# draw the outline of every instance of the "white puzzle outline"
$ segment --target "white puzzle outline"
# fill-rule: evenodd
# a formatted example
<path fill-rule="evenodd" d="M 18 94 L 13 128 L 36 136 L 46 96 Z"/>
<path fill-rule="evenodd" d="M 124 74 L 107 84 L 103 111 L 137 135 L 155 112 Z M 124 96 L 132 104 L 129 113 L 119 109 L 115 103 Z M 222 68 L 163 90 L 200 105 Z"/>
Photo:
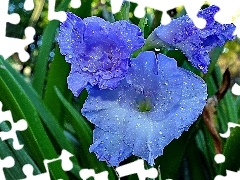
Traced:
<path fill-rule="evenodd" d="M 0 123 L 7 121 L 11 124 L 11 128 L 10 130 L 6 132 L 2 131 L 0 133 L 0 138 L 2 141 L 10 139 L 14 140 L 12 142 L 13 147 L 15 150 L 19 150 L 23 148 L 24 145 L 21 145 L 19 142 L 16 132 L 19 131 L 23 131 L 27 129 L 28 125 L 26 121 L 26 120 L 23 119 L 19 120 L 16 122 L 13 121 L 12 115 L 10 110 L 6 111 L 2 111 L 2 106 L 3 106 L 1 102 L 0 103 Z"/>
<path fill-rule="evenodd" d="M 219 7 L 220 11 L 216 13 L 214 18 L 218 22 L 222 24 L 227 24 L 234 23 L 236 27 L 236 29 L 233 34 L 238 36 L 239 38 L 240 36 L 240 15 L 238 11 L 240 10 L 240 3 L 236 0 L 224 1 L 226 0 L 193 0 L 195 1 L 189 0 L 168 0 L 166 4 L 166 0 L 127 0 L 130 2 L 137 3 L 138 5 L 135 10 L 134 15 L 139 18 L 140 18 L 144 17 L 145 13 L 145 8 L 151 8 L 157 10 L 162 11 L 163 15 L 162 18 L 161 23 L 165 25 L 169 23 L 170 23 L 171 19 L 169 15 L 168 16 L 167 11 L 177 7 L 184 6 L 188 15 L 192 20 L 196 27 L 201 28 L 201 29 L 205 27 L 206 23 L 204 19 L 197 17 L 197 15 L 202 5 L 206 2 L 207 2 L 211 5 L 215 5 Z M 120 11 L 121 6 L 124 1 L 125 0 L 111 0 L 111 5 L 113 14 L 114 14 Z"/>

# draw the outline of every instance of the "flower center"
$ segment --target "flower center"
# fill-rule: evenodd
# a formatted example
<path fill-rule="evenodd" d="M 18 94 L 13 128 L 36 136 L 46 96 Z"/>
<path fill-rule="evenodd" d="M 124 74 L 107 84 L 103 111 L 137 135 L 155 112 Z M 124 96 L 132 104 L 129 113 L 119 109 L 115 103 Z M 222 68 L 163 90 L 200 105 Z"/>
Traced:
<path fill-rule="evenodd" d="M 153 107 L 153 106 L 150 99 L 148 98 L 144 98 L 144 99 L 138 102 L 137 105 L 139 112 L 149 112 Z"/>

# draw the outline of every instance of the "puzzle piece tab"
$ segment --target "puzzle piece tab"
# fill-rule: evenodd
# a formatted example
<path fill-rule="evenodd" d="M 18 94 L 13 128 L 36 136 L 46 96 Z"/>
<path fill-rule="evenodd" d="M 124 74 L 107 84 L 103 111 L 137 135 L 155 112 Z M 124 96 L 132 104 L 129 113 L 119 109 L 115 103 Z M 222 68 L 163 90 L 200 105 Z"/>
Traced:
<path fill-rule="evenodd" d="M 213 179 L 216 180 L 239 180 L 240 178 L 240 171 L 235 172 L 233 171 L 226 170 L 226 176 L 218 175 Z"/>
<path fill-rule="evenodd" d="M 140 0 L 129 0 L 129 2 L 137 3 L 138 5 L 136 8 L 134 13 L 136 17 L 140 18 L 144 17 L 145 13 L 145 8 L 152 8 L 156 10 L 162 11 L 162 16 L 161 23 L 165 25 L 169 23 L 170 23 L 171 19 L 169 15 L 168 16 L 167 11 L 180 6 L 184 5 L 186 10 L 187 11 L 189 16 L 193 21 L 196 26 L 200 28 L 204 28 L 206 24 L 206 22 L 204 19 L 197 17 L 198 12 L 205 1 L 206 0 L 195 0 L 194 2 L 191 0 L 168 0 L 167 2 L 164 0 L 146 0 L 148 1 Z M 112 11 L 114 14 L 120 11 L 121 6 L 123 2 L 123 0 L 111 0 Z"/>
<path fill-rule="evenodd" d="M 0 161 L 0 178 L 1 180 L 5 180 L 6 179 L 3 171 L 3 168 L 9 168 L 13 167 L 15 163 L 14 159 L 10 156 L 6 157 L 6 158 L 2 160 L 1 158 Z"/>
<path fill-rule="evenodd" d="M 56 0 L 49 0 L 48 5 L 48 19 L 51 20 L 60 20 L 58 21 L 63 22 L 65 21 L 67 17 L 66 12 L 62 11 L 60 11 L 56 12 L 55 10 L 55 6 Z M 74 8 L 79 8 L 81 5 L 81 1 L 79 0 L 71 0 L 70 5 Z"/>
<path fill-rule="evenodd" d="M 30 57 L 28 53 L 25 51 L 25 47 L 34 42 L 33 38 L 35 34 L 35 29 L 31 27 L 27 27 L 25 30 L 25 34 L 26 38 L 24 39 L 20 39 L 8 37 L 6 37 L 6 26 L 7 22 L 11 23 L 12 24 L 18 24 L 20 20 L 20 16 L 19 15 L 15 13 L 9 15 L 8 12 L 9 0 L 3 0 L 1 1 L 0 12 L 0 39 L 0 54 L 6 59 L 12 55 L 12 54 L 17 53 L 19 54 L 19 59 L 23 62 L 27 61 Z M 30 3 L 25 4 L 25 6 L 30 9 L 31 8 L 29 5 Z M 29 0 L 26 1 L 30 2 Z"/>
<path fill-rule="evenodd" d="M 46 171 L 46 172 L 41 174 L 35 175 L 33 175 L 33 169 L 32 165 L 28 164 L 24 165 L 22 169 L 24 174 L 26 175 L 26 178 L 21 180 L 51 180 L 50 177 L 49 169 L 48 168 L 48 164 L 53 162 L 56 161 L 61 160 L 62 163 L 61 164 L 63 170 L 66 171 L 70 171 L 73 167 L 73 165 L 70 159 L 73 155 L 67 151 L 66 150 L 62 150 L 62 152 L 60 156 L 58 158 L 49 160 L 44 160 L 44 164 Z"/>
<path fill-rule="evenodd" d="M 168 16 L 167 11 L 177 7 L 184 6 L 188 15 L 192 20 L 194 23 L 196 27 L 201 28 L 201 29 L 205 27 L 206 23 L 207 22 L 203 19 L 198 17 L 197 15 L 199 11 L 202 6 L 206 1 L 204 0 L 168 0 L 167 2 L 164 0 L 146 0 L 148 1 L 140 0 L 127 0 L 130 2 L 137 3 L 138 5 L 136 8 L 134 13 L 136 17 L 141 18 L 145 15 L 145 8 L 152 8 L 156 10 L 162 11 L 163 15 L 162 16 L 161 23 L 164 25 L 170 23 L 171 19 L 169 15 Z M 235 36 L 236 34 L 239 38 L 240 36 L 240 3 L 236 0 L 227 1 L 225 0 L 209 0 L 206 2 L 209 2 L 211 6 L 212 5 L 214 4 L 220 8 L 220 11 L 216 13 L 215 18 L 216 21 L 223 24 L 227 24 L 234 23 L 237 28 L 236 29 L 234 33 Z M 123 0 L 111 0 L 112 11 L 113 13 L 114 14 L 120 11 L 121 6 L 123 2 Z"/>
<path fill-rule="evenodd" d="M 88 178 L 93 177 L 94 179 L 95 180 L 108 180 L 108 172 L 106 171 L 102 171 L 104 172 L 98 173 L 96 174 L 94 170 L 92 169 L 82 169 L 79 173 L 80 176 L 83 180 L 87 180 Z"/>
<path fill-rule="evenodd" d="M 20 145 L 17 136 L 16 131 L 23 131 L 27 129 L 27 125 L 28 126 L 26 121 L 22 119 L 15 123 L 13 120 L 12 116 L 11 111 L 7 111 L 3 112 L 2 109 L 2 104 L 0 101 L 0 123 L 6 121 L 10 122 L 11 124 L 11 130 L 7 132 L 0 132 L 0 137 L 2 141 L 9 139 L 13 139 L 13 148 L 16 150 L 22 149 L 23 145 Z"/>
<path fill-rule="evenodd" d="M 157 178 L 158 174 L 157 170 L 155 168 L 147 169 L 147 171 L 144 167 L 144 160 L 140 159 L 140 160 L 135 161 L 131 163 L 115 168 L 118 173 L 119 177 L 122 177 L 127 176 L 133 174 L 137 174 L 139 179 L 140 180 L 145 180 L 147 178 L 153 178 L 151 179 Z"/>
<path fill-rule="evenodd" d="M 232 88 L 232 93 L 235 95 L 240 96 L 240 86 L 236 83 L 235 83 Z"/>

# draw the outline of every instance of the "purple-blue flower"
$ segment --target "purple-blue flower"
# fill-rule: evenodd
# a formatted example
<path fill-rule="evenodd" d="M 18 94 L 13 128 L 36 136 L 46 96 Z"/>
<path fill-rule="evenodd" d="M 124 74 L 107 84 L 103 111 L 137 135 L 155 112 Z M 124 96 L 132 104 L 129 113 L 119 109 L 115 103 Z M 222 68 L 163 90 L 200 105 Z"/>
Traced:
<path fill-rule="evenodd" d="M 69 88 L 75 96 L 78 96 L 82 90 L 84 88 L 89 84 L 93 86 L 97 84 L 100 89 L 112 89 L 116 88 L 120 81 L 125 78 L 128 69 L 131 53 L 144 45 L 144 39 L 140 30 L 137 26 L 123 20 L 112 23 L 106 21 L 98 17 L 90 17 L 83 19 L 84 20 L 69 12 L 67 14 L 67 20 L 60 25 L 60 30 L 57 39 L 61 52 L 65 57 L 66 61 L 71 64 L 71 71 L 67 79 Z"/>
<path fill-rule="evenodd" d="M 208 66 L 210 63 L 209 52 L 214 48 L 218 46 L 223 46 L 227 40 L 232 40 L 236 37 L 232 35 L 236 27 L 232 24 L 220 24 L 214 20 L 214 16 L 220 9 L 216 6 L 211 6 L 206 8 L 198 13 L 198 17 L 205 19 L 207 23 L 205 28 L 199 29 L 195 26 L 193 22 L 187 15 L 173 20 L 167 25 L 161 25 L 155 29 L 146 41 L 146 45 L 158 48 L 164 47 L 168 48 L 179 49 L 185 54 L 194 67 L 199 68 L 202 72 L 206 73 Z"/>
<path fill-rule="evenodd" d="M 131 155 L 136 155 L 146 160 L 150 165 L 154 165 L 154 159 L 163 154 L 164 147 L 170 143 L 173 139 L 179 138 L 183 131 L 188 130 L 189 126 L 195 121 L 201 113 L 206 102 L 207 94 L 206 85 L 204 81 L 199 77 L 187 70 L 177 67 L 177 61 L 162 54 L 155 55 L 154 52 L 141 52 L 137 58 L 131 60 L 131 66 L 125 80 L 121 81 L 118 87 L 113 90 L 101 90 L 97 87 L 88 88 L 88 97 L 83 106 L 82 113 L 89 121 L 95 124 L 94 137 L 94 142 L 90 147 L 90 151 L 95 153 L 100 161 L 106 161 L 113 166 L 118 166 L 119 163 Z"/>

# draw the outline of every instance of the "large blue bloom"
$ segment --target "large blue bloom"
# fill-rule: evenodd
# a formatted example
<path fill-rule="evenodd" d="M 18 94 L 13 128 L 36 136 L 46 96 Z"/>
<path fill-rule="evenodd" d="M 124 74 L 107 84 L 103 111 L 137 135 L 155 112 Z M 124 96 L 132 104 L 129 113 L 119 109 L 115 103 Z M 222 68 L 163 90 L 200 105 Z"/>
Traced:
<path fill-rule="evenodd" d="M 144 39 L 140 30 L 138 27 L 126 21 L 119 21 L 112 23 L 106 21 L 98 17 L 89 17 L 82 20 L 82 19 L 71 13 L 67 13 L 67 20 L 61 24 L 59 34 L 57 38 L 60 48 L 61 53 L 64 55 L 67 62 L 71 63 L 71 71 L 68 78 L 68 86 L 75 96 L 78 96 L 84 87 L 88 84 L 93 85 L 91 86 L 97 85 L 102 89 L 115 89 L 119 83 L 119 81 L 125 78 L 129 64 L 130 55 L 134 51 L 140 48 L 144 43 Z"/>
<path fill-rule="evenodd" d="M 94 142 L 90 149 L 91 152 L 95 152 L 99 160 L 106 161 L 113 166 L 118 166 L 121 161 L 133 154 L 147 160 L 150 165 L 154 165 L 154 159 L 162 154 L 164 147 L 170 143 L 174 138 L 178 138 L 184 130 L 188 130 L 189 126 L 194 122 L 202 111 L 207 99 L 206 85 L 202 79 L 187 70 L 177 67 L 176 61 L 162 54 L 155 55 L 153 52 L 141 52 L 139 56 L 131 61 L 131 66 L 125 80 L 123 80 L 115 90 L 101 90 L 96 87 L 88 89 L 89 96 L 83 106 L 82 113 L 86 118 L 96 126 L 94 133 Z"/>
<path fill-rule="evenodd" d="M 214 20 L 214 16 L 219 9 L 217 6 L 211 6 L 203 10 L 198 13 L 198 17 L 205 19 L 207 23 L 205 28 L 199 29 L 195 26 L 193 22 L 187 15 L 173 20 L 167 25 L 161 25 L 155 29 L 149 37 L 146 42 L 147 45 L 159 48 L 163 47 L 180 49 L 187 57 L 194 67 L 198 68 L 205 73 L 207 72 L 207 68 L 210 62 L 209 53 L 211 50 L 217 46 L 223 46 L 227 40 L 231 40 L 235 38 L 233 35 L 233 31 L 235 30 L 235 26 L 232 24 L 220 24 Z"/>

